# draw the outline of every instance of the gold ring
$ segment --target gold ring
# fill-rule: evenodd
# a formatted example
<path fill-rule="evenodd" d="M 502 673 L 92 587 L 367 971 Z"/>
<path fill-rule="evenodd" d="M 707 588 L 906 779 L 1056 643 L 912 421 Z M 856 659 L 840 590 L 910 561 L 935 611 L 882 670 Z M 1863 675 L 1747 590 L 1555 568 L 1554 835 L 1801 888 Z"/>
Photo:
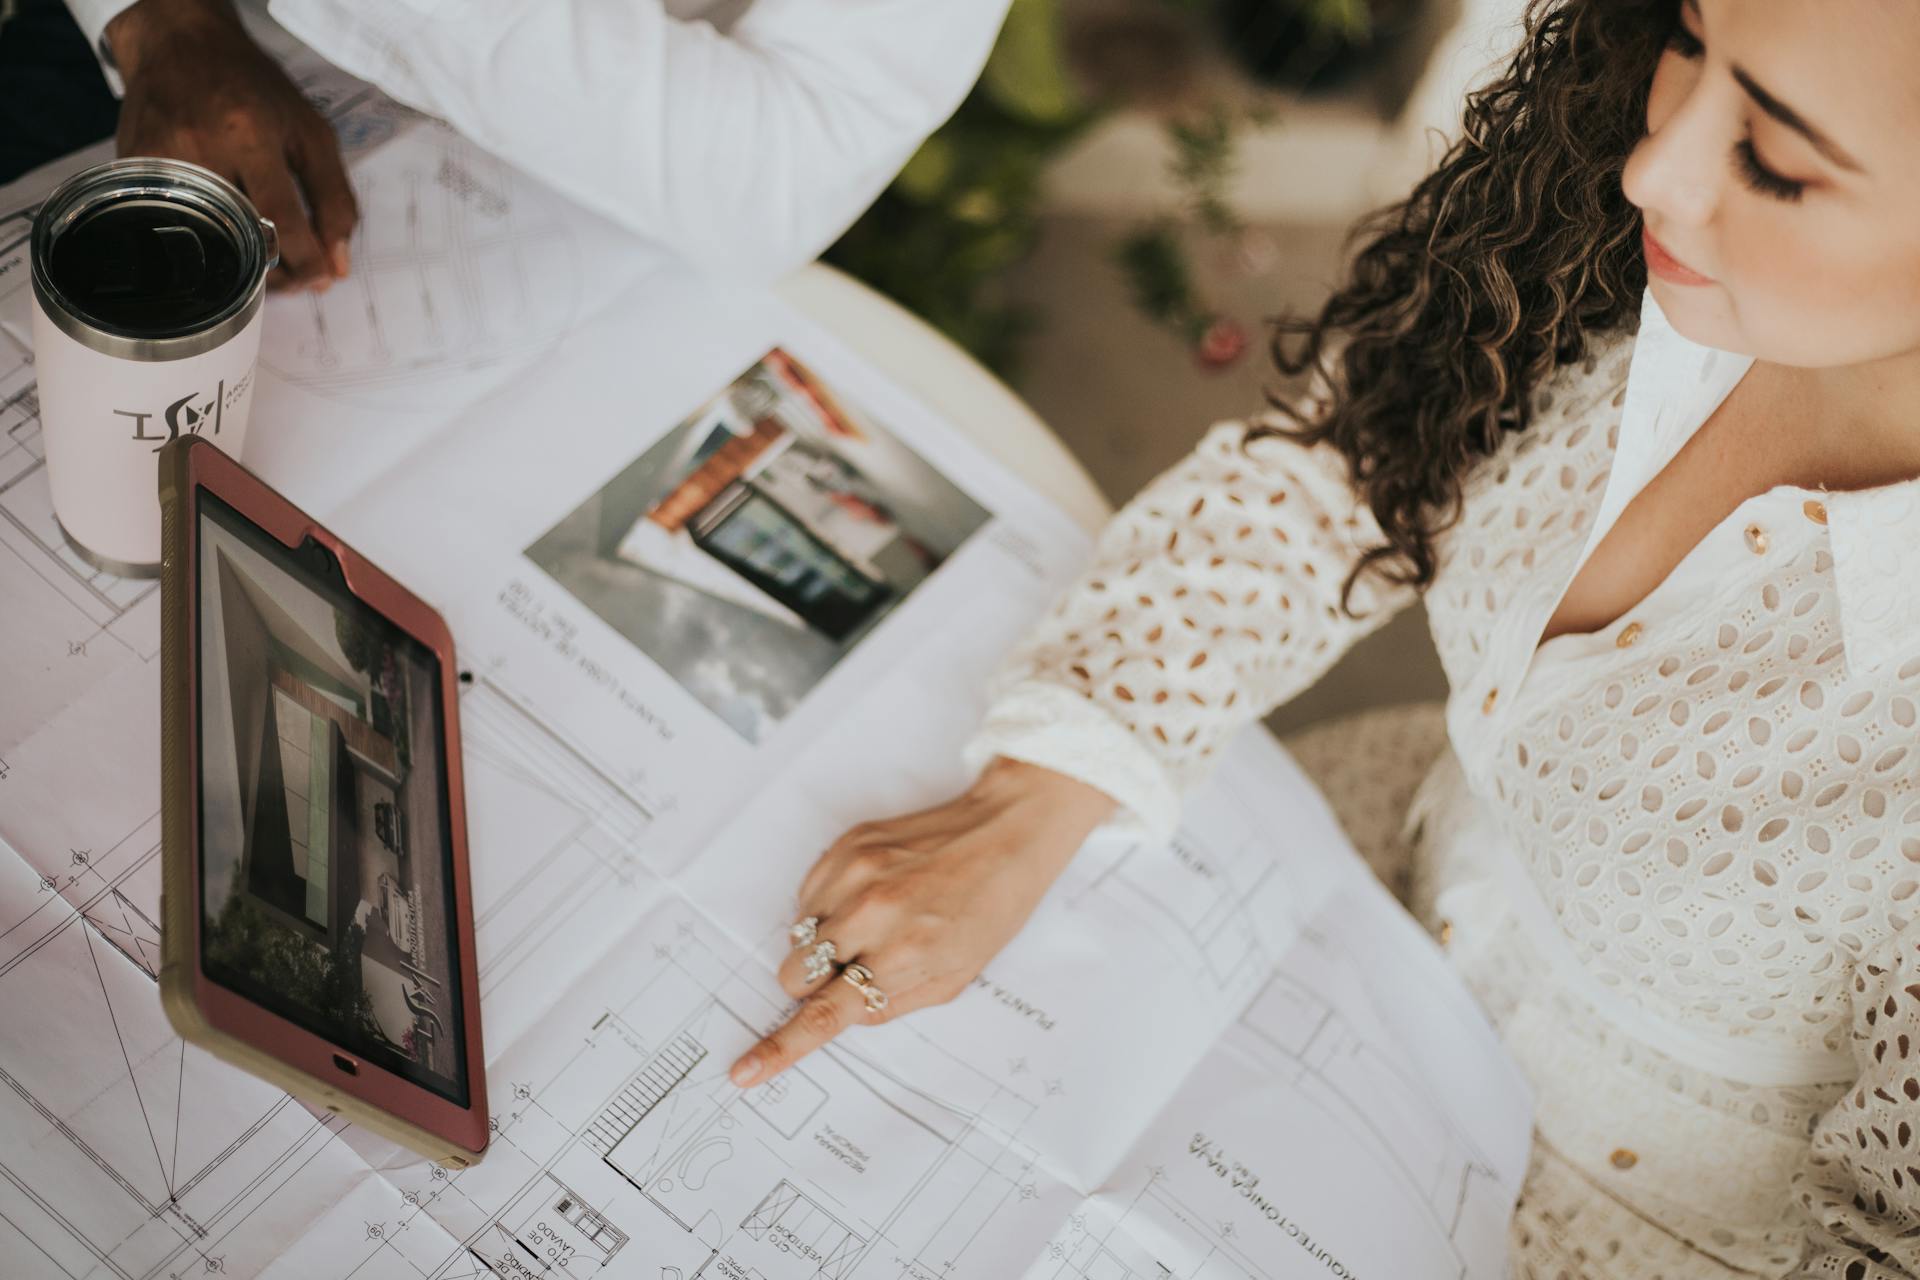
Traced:
<path fill-rule="evenodd" d="M 873 974 L 870 969 L 860 963 L 853 963 L 843 968 L 840 977 L 862 992 L 869 1013 L 878 1013 L 886 1007 L 888 1000 L 886 993 L 872 983 Z"/>

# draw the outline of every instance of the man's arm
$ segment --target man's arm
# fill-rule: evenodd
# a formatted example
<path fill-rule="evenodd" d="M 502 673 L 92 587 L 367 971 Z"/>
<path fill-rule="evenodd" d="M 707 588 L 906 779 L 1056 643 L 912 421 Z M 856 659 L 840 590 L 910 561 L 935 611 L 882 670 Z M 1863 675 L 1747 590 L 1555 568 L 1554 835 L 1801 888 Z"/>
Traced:
<path fill-rule="evenodd" d="M 320 53 L 417 108 L 442 117 L 482 146 L 607 216 L 711 271 L 753 279 L 773 279 L 816 256 L 872 201 L 922 141 L 960 102 L 983 66 L 1009 0 L 756 0 L 729 31 L 668 16 L 659 0 L 272 0 L 272 16 Z"/>
<path fill-rule="evenodd" d="M 349 269 L 347 242 L 359 214 L 332 131 L 281 70 L 247 35 L 228 0 L 67 0 L 123 99 L 117 138 L 118 154 L 163 156 L 198 163 L 234 181 L 278 230 L 282 262 L 271 283 L 323 289 Z"/>

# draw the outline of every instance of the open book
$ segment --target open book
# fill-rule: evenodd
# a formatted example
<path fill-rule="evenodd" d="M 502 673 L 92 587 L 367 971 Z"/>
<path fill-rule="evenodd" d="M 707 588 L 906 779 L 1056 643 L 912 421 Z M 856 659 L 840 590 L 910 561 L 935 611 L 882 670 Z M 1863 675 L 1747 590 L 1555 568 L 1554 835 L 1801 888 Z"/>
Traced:
<path fill-rule="evenodd" d="M 1097 833 L 1012 945 L 956 1003 L 846 1035 L 767 1085 L 736 1091 L 724 1071 L 788 1006 L 774 982 L 802 873 L 846 826 L 943 799 L 966 783 L 956 750 L 981 713 L 987 672 L 1085 559 L 1085 534 L 922 405 L 777 299 L 700 280 L 378 94 L 311 67 L 307 86 L 335 115 L 364 209 L 351 278 L 323 295 L 270 301 L 246 461 L 446 613 L 471 676 L 461 708 L 494 1143 L 480 1165 L 452 1175 L 305 1107 L 174 1039 L 158 1005 L 157 587 L 97 575 L 64 549 L 47 506 L 28 344 L 25 228 L 36 198 L 90 154 L 0 193 L 0 957 L 0 1242 L 9 1276 L 641 1277 L 645 1280 L 1057 1280 L 1497 1277 L 1528 1153 L 1525 1086 L 1436 949 L 1364 870 L 1314 789 L 1262 731 L 1236 743 L 1168 846 Z M 406 918 L 405 875 L 383 881 L 380 919 Z"/>

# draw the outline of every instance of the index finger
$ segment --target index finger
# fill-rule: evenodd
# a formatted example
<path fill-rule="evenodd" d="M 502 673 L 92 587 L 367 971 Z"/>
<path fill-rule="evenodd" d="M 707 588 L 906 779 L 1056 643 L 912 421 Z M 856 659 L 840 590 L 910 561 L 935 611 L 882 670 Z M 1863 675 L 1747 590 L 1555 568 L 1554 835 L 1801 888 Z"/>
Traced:
<path fill-rule="evenodd" d="M 239 167 L 240 184 L 261 214 L 274 222 L 280 248 L 280 266 L 293 284 L 331 284 L 332 274 L 284 157 L 278 153 L 263 151 L 249 157 Z"/>
<path fill-rule="evenodd" d="M 783 1025 L 740 1058 L 729 1071 L 729 1077 L 738 1087 L 745 1088 L 764 1082 L 829 1041 L 856 1021 L 865 1009 L 864 996 L 849 982 L 830 980 L 823 989 L 808 997 Z"/>
<path fill-rule="evenodd" d="M 333 131 L 320 121 L 311 133 L 291 150 L 290 158 L 303 186 L 317 238 L 326 256 L 326 267 L 335 277 L 344 277 L 348 270 L 348 240 L 359 218 L 357 202 Z"/>

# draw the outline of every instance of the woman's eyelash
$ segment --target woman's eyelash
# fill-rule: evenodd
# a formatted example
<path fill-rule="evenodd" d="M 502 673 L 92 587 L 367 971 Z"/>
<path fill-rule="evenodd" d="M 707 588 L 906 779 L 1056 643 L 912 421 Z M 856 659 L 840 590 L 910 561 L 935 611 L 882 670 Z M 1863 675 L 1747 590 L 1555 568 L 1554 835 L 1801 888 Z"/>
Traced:
<path fill-rule="evenodd" d="M 1751 189 L 1762 195 L 1785 201 L 1799 201 L 1807 184 L 1786 178 L 1772 171 L 1761 163 L 1751 137 L 1742 138 L 1735 146 L 1733 157 L 1739 174 Z M 1704 54 L 1704 44 L 1677 17 L 1667 41 L 1667 47 L 1682 57 L 1691 60 Z"/>
<path fill-rule="evenodd" d="M 1742 177 L 1752 189 L 1761 194 L 1787 201 L 1799 201 L 1807 184 L 1786 178 L 1771 171 L 1760 162 L 1750 136 L 1741 139 L 1734 147 L 1736 166 Z"/>

